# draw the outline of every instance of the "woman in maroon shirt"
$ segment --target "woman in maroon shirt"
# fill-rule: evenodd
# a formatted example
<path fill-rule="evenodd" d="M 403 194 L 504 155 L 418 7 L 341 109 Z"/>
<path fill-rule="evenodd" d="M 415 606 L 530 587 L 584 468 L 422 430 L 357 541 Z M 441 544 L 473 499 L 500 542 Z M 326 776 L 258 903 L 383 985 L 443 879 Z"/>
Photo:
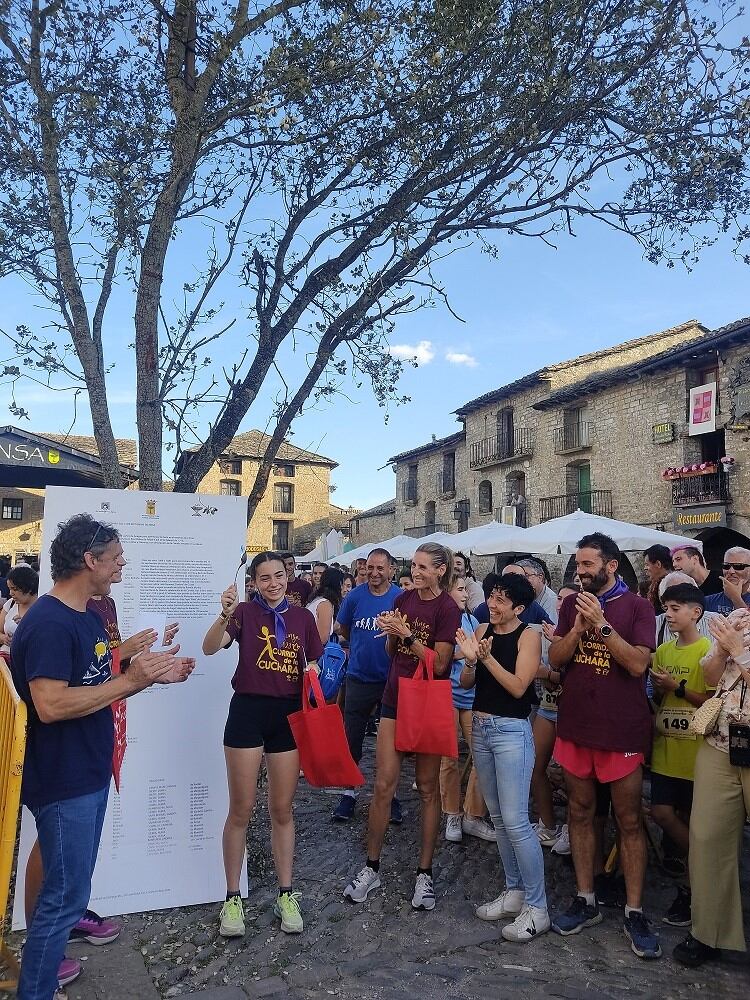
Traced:
<path fill-rule="evenodd" d="M 203 654 L 211 655 L 237 641 L 239 648 L 238 665 L 231 683 L 234 689 L 224 735 L 224 745 L 229 791 L 229 810 L 223 833 L 223 852 L 228 894 L 221 911 L 220 934 L 227 937 L 244 935 L 244 908 L 238 888 L 245 850 L 247 830 L 255 803 L 258 774 L 265 751 L 268 780 L 268 804 L 272 827 L 272 848 L 280 889 L 273 911 L 281 920 L 281 929 L 289 934 L 303 931 L 298 892 L 293 892 L 292 875 L 295 834 L 292 805 L 299 777 L 299 758 L 287 716 L 301 707 L 302 675 L 323 653 L 314 616 L 309 611 L 291 604 L 286 597 L 287 575 L 281 554 L 263 551 L 252 560 L 249 573 L 257 588 L 252 600 L 240 603 L 234 583 L 221 596 L 221 612 L 204 637 Z"/>
<path fill-rule="evenodd" d="M 353 902 L 364 902 L 370 891 L 382 885 L 378 873 L 381 848 L 389 821 L 391 805 L 398 784 L 404 754 L 394 749 L 399 679 L 403 676 L 412 676 L 427 647 L 436 651 L 435 675 L 449 680 L 456 633 L 461 621 L 461 610 L 450 595 L 453 576 L 453 556 L 449 549 L 436 543 L 423 543 L 415 553 L 410 567 L 414 588 L 396 597 L 393 611 L 381 614 L 375 621 L 387 643 L 388 654 L 392 657 L 390 671 L 382 699 L 376 751 L 376 776 L 368 823 L 368 855 L 366 864 L 344 890 L 345 897 Z M 431 910 L 435 904 L 432 876 L 432 860 L 441 818 L 439 787 L 440 755 L 415 754 L 415 776 L 421 802 L 421 843 L 420 858 L 412 905 L 416 909 Z"/>

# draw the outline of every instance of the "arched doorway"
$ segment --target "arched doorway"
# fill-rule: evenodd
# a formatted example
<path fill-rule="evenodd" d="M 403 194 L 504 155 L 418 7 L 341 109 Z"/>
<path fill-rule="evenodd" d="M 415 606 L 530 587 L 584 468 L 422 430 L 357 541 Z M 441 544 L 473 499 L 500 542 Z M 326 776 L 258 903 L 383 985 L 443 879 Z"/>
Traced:
<path fill-rule="evenodd" d="M 732 529 L 722 527 L 720 528 L 707 528 L 697 533 L 695 537 L 703 543 L 703 549 L 704 557 L 709 568 L 721 571 L 721 567 L 726 550 L 736 546 L 750 548 L 750 538 Z"/>

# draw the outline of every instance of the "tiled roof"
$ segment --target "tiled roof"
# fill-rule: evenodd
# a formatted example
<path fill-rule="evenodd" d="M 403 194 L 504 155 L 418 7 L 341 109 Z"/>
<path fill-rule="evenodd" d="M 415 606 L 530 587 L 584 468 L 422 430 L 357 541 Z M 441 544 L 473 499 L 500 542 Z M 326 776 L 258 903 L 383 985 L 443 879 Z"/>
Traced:
<path fill-rule="evenodd" d="M 622 367 L 592 375 L 585 380 L 563 388 L 533 405 L 535 409 L 544 410 L 559 406 L 613 385 L 626 381 L 631 378 L 674 366 L 704 356 L 708 351 L 715 350 L 731 342 L 742 341 L 750 342 L 750 318 L 745 318 L 708 333 L 685 344 L 672 347 L 660 353 Z"/>
<path fill-rule="evenodd" d="M 395 513 L 396 505 L 396 500 L 395 498 L 368 509 L 355 514 L 352 519 L 360 519 Z"/>
<path fill-rule="evenodd" d="M 58 433 L 39 432 L 39 436 L 60 445 L 98 457 L 98 450 L 95 438 L 91 436 L 75 435 L 66 435 Z M 115 439 L 119 460 L 121 464 L 137 468 L 137 442 L 132 439 Z"/>
<path fill-rule="evenodd" d="M 471 412 L 507 398 L 525 389 L 530 388 L 553 373 L 586 362 L 593 361 L 624 349 L 630 349 L 651 342 L 660 338 L 700 327 L 708 333 L 707 329 L 695 320 L 691 320 L 674 327 L 603 349 L 581 355 L 575 358 L 546 366 L 522 377 L 506 385 L 493 390 L 464 404 L 454 412 L 459 418 Z M 559 391 L 563 393 L 571 391 L 576 387 L 590 384 L 591 378 Z M 537 408 L 544 408 L 541 403 Z"/>
<path fill-rule="evenodd" d="M 241 433 L 232 439 L 224 454 L 253 458 L 262 458 L 270 440 L 270 435 L 258 430 L 252 430 Z M 287 442 L 282 442 L 276 457 L 276 462 L 294 462 L 323 465 L 333 468 L 339 466 L 337 462 L 329 458 L 298 447 Z"/>
<path fill-rule="evenodd" d="M 390 458 L 387 463 L 401 462 L 413 457 L 417 457 L 435 450 L 440 450 L 444 448 L 459 444 L 465 440 L 465 431 L 461 430 L 445 438 L 433 440 L 414 449 L 400 453 Z"/>

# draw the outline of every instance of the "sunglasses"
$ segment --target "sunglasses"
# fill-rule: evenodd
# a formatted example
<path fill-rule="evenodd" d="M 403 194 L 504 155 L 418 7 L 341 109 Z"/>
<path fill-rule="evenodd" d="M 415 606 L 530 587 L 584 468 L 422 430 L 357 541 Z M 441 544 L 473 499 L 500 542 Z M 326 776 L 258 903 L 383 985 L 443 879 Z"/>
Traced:
<path fill-rule="evenodd" d="M 722 567 L 724 571 L 732 569 L 738 572 L 746 570 L 750 567 L 750 563 L 724 563 Z"/>
<path fill-rule="evenodd" d="M 103 527 L 101 523 L 98 523 L 95 531 L 93 536 L 92 536 L 91 540 L 85 550 L 86 551 L 91 551 L 93 545 L 95 541 Z"/>

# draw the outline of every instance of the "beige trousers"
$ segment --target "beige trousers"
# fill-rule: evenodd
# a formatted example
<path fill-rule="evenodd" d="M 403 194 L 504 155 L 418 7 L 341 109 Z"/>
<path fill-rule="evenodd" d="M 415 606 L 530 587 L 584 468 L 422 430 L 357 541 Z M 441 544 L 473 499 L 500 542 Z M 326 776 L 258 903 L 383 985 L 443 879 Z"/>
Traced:
<path fill-rule="evenodd" d="M 704 742 L 699 748 L 695 766 L 694 795 L 690 824 L 689 866 L 692 895 L 692 935 L 707 946 L 745 952 L 739 873 L 739 858 L 745 818 L 750 812 L 750 768 L 731 766 L 728 754 Z"/>
<path fill-rule="evenodd" d="M 444 813 L 456 815 L 461 813 L 461 773 L 459 759 L 444 757 L 441 759 L 440 776 L 440 785 L 442 809 Z M 467 786 L 463 811 L 466 816 L 483 817 L 487 810 L 480 790 L 475 770 L 472 764 Z M 454 717 L 468 747 L 471 749 L 472 709 L 454 709 Z"/>

